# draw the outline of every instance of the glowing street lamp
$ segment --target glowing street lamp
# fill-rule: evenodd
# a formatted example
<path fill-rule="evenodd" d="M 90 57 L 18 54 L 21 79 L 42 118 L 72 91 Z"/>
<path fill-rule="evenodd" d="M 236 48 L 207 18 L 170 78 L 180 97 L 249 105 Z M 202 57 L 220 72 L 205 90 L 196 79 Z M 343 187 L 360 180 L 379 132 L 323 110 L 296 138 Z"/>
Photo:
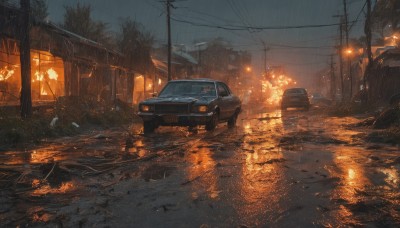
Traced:
<path fill-rule="evenodd" d="M 350 83 L 350 99 L 352 98 L 353 94 L 353 82 L 352 69 L 351 65 L 352 67 L 352 60 L 351 58 L 353 54 L 353 49 L 349 47 L 344 51 L 345 53 L 346 56 L 347 54 L 348 61 L 347 59 L 348 63 L 348 72 Z"/>
<path fill-rule="evenodd" d="M 348 56 L 353 54 L 353 50 L 351 48 L 347 48 L 345 51 L 345 54 L 348 55 Z"/>
<path fill-rule="evenodd" d="M 251 72 L 252 70 L 253 69 L 249 66 L 248 66 L 245 68 L 246 72 Z"/>
<path fill-rule="evenodd" d="M 399 36 L 397 35 L 393 35 L 392 38 L 392 44 L 395 46 L 397 46 L 399 40 Z"/>

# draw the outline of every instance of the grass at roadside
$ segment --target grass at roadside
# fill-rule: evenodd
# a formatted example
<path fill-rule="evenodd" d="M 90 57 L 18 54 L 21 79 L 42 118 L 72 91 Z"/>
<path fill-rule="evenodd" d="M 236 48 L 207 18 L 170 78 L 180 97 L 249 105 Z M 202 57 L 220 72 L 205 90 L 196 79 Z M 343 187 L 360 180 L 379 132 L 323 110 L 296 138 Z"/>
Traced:
<path fill-rule="evenodd" d="M 38 143 L 46 138 L 65 136 L 71 136 L 92 128 L 107 128 L 131 123 L 138 120 L 135 117 L 133 108 L 121 102 L 117 102 L 114 104 L 107 104 L 95 101 L 89 98 L 85 98 L 71 97 L 73 98 L 60 99 L 55 103 L 54 108 L 40 111 L 35 111 L 30 119 L 22 119 L 16 113 L 4 112 L 0 112 L 0 144 L 3 147 L 11 147 L 20 146 L 29 143 Z"/>

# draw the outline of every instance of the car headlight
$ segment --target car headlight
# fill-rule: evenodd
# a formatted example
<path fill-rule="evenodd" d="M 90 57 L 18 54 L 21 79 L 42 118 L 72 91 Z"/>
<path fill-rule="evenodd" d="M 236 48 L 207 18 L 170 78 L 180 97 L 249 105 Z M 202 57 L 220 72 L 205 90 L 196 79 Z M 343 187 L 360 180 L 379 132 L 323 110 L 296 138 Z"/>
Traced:
<path fill-rule="evenodd" d="M 154 110 L 153 107 L 154 106 L 146 105 L 140 105 L 140 110 L 143 112 L 152 112 Z"/>
<path fill-rule="evenodd" d="M 197 110 L 199 111 L 197 112 L 207 112 L 208 111 L 208 107 L 205 105 L 200 105 L 202 106 L 198 106 Z"/>

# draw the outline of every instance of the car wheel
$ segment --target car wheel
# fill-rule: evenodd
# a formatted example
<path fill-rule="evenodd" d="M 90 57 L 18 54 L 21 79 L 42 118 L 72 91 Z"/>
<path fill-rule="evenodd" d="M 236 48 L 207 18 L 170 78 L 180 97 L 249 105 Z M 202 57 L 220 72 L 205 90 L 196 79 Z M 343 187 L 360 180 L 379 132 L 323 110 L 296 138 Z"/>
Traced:
<path fill-rule="evenodd" d="M 198 130 L 197 126 L 189 126 L 188 129 L 189 132 L 193 133 L 197 133 L 198 131 Z"/>
<path fill-rule="evenodd" d="M 218 123 L 219 119 L 219 115 L 218 113 L 214 113 L 211 120 L 207 123 L 205 127 L 207 131 L 211 131 L 215 129 Z"/>
<path fill-rule="evenodd" d="M 147 133 L 153 133 L 156 127 L 155 128 L 155 123 L 151 121 L 145 121 L 143 124 L 144 131 L 145 135 Z"/>
<path fill-rule="evenodd" d="M 230 119 L 229 119 L 227 123 L 228 123 L 228 128 L 234 128 L 236 125 L 237 120 L 238 116 L 238 114 L 236 111 Z"/>

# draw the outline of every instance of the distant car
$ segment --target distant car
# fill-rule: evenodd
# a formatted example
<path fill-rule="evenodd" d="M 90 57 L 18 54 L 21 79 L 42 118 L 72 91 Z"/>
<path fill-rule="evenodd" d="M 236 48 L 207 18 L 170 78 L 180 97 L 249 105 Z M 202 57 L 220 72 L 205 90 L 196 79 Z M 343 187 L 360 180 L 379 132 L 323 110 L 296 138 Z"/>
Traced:
<path fill-rule="evenodd" d="M 310 106 L 310 104 L 307 91 L 303 88 L 292 88 L 284 91 L 282 98 L 281 104 L 281 108 L 282 110 L 286 110 L 288 108 L 304 108 L 305 110 L 309 110 Z"/>
<path fill-rule="evenodd" d="M 144 132 L 149 133 L 153 132 L 158 126 L 186 126 L 193 127 L 204 124 L 207 131 L 213 130 L 219 122 L 227 121 L 229 127 L 235 127 L 238 115 L 241 110 L 241 102 L 239 98 L 233 94 L 226 84 L 222 82 L 209 79 L 188 79 L 186 80 L 176 80 L 168 82 L 157 97 L 148 99 L 140 102 L 138 115 L 142 118 L 143 122 Z"/>
<path fill-rule="evenodd" d="M 331 105 L 332 101 L 329 99 L 328 99 L 321 94 L 319 93 L 314 93 L 311 95 L 310 102 L 313 105 L 321 105 L 326 106 Z"/>

